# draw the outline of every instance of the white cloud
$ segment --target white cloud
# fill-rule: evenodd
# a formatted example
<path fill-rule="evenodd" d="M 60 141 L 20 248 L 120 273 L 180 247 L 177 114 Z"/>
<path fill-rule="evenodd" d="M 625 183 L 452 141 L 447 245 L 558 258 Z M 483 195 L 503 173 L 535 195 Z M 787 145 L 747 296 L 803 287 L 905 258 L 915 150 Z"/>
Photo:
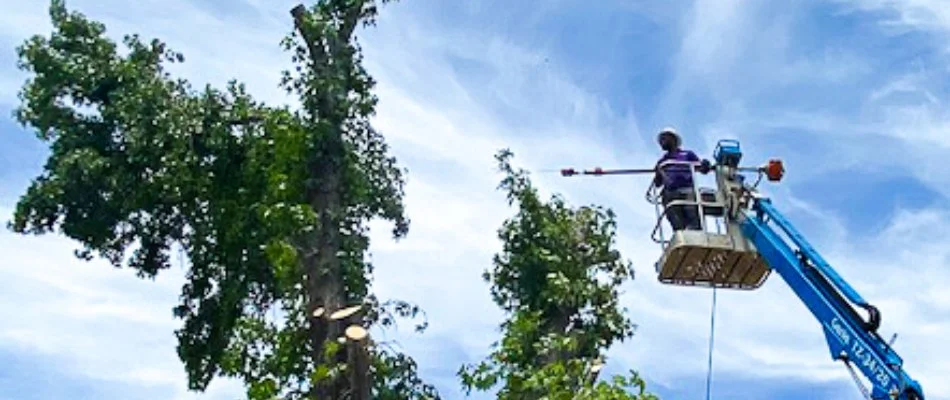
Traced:
<path fill-rule="evenodd" d="M 180 286 L 184 281 L 183 271 L 173 268 L 153 282 L 138 280 L 130 270 L 115 270 L 103 262 L 80 262 L 72 254 L 73 244 L 65 239 L 54 237 L 20 237 L 6 231 L 0 234 L 0 249 L 4 249 L 5 256 L 0 264 L 0 282 L 4 282 L 0 316 L 5 322 L 0 331 L 0 339 L 5 350 L 47 356 L 69 372 L 69 378 L 136 385 L 146 388 L 158 386 L 173 390 L 180 399 L 196 397 L 186 391 L 184 371 L 174 352 L 175 342 L 173 331 L 177 326 L 171 315 L 171 307 L 175 304 Z M 214 398 L 231 397 L 243 391 L 232 383 L 222 380 L 212 385 L 206 397 Z M 5 207 L 0 210 L 6 217 L 12 214 L 12 210 Z"/>
<path fill-rule="evenodd" d="M 622 149 L 602 140 L 608 131 L 638 132 L 637 116 L 615 114 L 593 93 L 586 92 L 537 52 L 489 32 L 435 32 L 410 16 L 411 2 L 384 8 L 380 24 L 364 38 L 370 71 L 379 79 L 380 106 L 376 123 L 410 173 L 406 202 L 413 224 L 408 239 L 391 244 L 385 226 L 376 226 L 373 249 L 379 295 L 416 301 L 427 311 L 433 328 L 423 336 L 395 334 L 424 368 L 450 375 L 459 367 L 427 349 L 458 348 L 472 361 L 486 354 L 500 318 L 480 277 L 498 246 L 494 231 L 511 212 L 495 187 L 498 180 L 492 155 L 501 147 L 513 147 L 519 163 L 534 170 L 563 167 L 651 165 L 656 156 L 653 142 L 634 142 Z M 3 346 L 56 356 L 80 376 L 103 377 L 134 384 L 172 386 L 185 399 L 182 370 L 174 354 L 173 329 L 177 326 L 170 313 L 183 278 L 176 269 L 154 282 L 139 281 L 127 271 L 116 271 L 100 262 L 85 263 L 72 259 L 70 242 L 55 237 L 29 238 L 0 235 L 0 247 L 13 255 L 0 262 L 0 281 L 18 283 L 3 293 L 0 317 L 12 322 L 0 328 Z M 948 278 L 939 266 L 948 259 L 934 231 L 923 237 L 918 226 L 947 226 L 945 210 L 899 216 L 895 225 L 865 248 L 847 244 L 848 232 L 832 216 L 785 191 L 775 189 L 776 203 L 783 209 L 798 209 L 827 221 L 828 232 L 815 241 L 828 259 L 884 312 L 885 330 L 901 332 L 897 347 L 932 399 L 950 397 L 950 387 L 940 381 L 949 368 L 938 345 L 949 328 L 929 318 L 950 307 L 938 284 Z M 655 382 L 674 386 L 680 379 L 705 375 L 710 291 L 660 285 L 653 276 L 653 263 L 660 250 L 647 240 L 656 216 L 642 199 L 646 178 L 563 179 L 554 174 L 535 174 L 535 180 L 546 192 L 564 192 L 575 204 L 593 202 L 611 206 L 619 213 L 622 251 L 635 262 L 638 279 L 626 286 L 623 302 L 640 328 L 635 339 L 612 350 L 611 366 L 635 367 Z M 112 33 L 131 31 L 160 36 L 189 58 L 180 72 L 199 83 L 222 83 L 232 76 L 248 83 L 250 90 L 269 102 L 285 100 L 276 85 L 279 69 L 288 63 L 276 44 L 289 27 L 289 1 L 275 6 L 254 2 L 260 20 L 253 24 L 228 20 L 183 2 L 96 3 L 75 1 L 69 4 L 107 23 Z M 798 378 L 817 383 L 833 379 L 850 386 L 844 368 L 829 359 L 820 326 L 776 274 L 764 288 L 753 293 L 718 292 L 716 373 Z M 742 63 L 752 51 L 728 47 L 762 24 L 746 4 L 700 3 L 696 12 L 708 12 L 712 17 L 688 21 L 680 61 L 689 60 L 679 79 L 707 79 Z M 835 54 L 813 62 L 784 55 L 782 44 L 793 39 L 786 24 L 779 24 L 755 46 L 776 45 L 780 60 L 795 61 L 779 84 L 791 84 L 840 59 Z M 44 4 L 17 3 L 9 24 L 1 23 L 4 42 L 47 28 Z M 454 71 L 446 60 L 449 55 L 477 62 L 487 77 L 476 86 Z M 683 80 L 673 84 L 666 105 L 672 108 L 690 86 Z M 225 382 L 214 388 L 222 396 L 240 393 L 236 386 Z M 921 128 L 933 129 L 935 120 L 920 119 Z M 841 79 L 845 72 L 830 71 L 828 80 Z M 0 102 L 11 102 L 9 87 L 4 89 Z M 725 83 L 717 87 L 723 97 L 730 93 Z M 26 29 L 15 21 L 33 21 Z M 860 60 L 853 60 L 856 72 L 862 69 Z M 443 387 L 450 394 L 457 386 Z"/>
<path fill-rule="evenodd" d="M 863 1 L 843 0 L 837 2 L 848 3 L 855 9 L 865 11 L 885 11 L 888 17 L 882 18 L 881 23 L 886 26 L 904 31 L 909 30 L 927 30 L 950 31 L 950 11 L 945 0 L 867 0 Z"/>

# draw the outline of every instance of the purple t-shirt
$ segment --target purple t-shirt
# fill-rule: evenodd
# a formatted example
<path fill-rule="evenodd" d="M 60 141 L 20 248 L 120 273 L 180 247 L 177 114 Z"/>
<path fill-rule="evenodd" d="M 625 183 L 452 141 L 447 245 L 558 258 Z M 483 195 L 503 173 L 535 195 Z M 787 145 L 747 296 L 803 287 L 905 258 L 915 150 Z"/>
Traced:
<path fill-rule="evenodd" d="M 684 188 L 692 187 L 693 183 L 691 166 L 687 165 L 667 165 L 663 167 L 664 176 L 657 173 L 654 179 L 655 184 L 662 184 L 665 190 L 674 190 Z M 674 150 L 663 155 L 657 163 L 657 167 L 659 170 L 659 164 L 669 160 L 696 162 L 701 161 L 696 154 L 689 150 Z"/>

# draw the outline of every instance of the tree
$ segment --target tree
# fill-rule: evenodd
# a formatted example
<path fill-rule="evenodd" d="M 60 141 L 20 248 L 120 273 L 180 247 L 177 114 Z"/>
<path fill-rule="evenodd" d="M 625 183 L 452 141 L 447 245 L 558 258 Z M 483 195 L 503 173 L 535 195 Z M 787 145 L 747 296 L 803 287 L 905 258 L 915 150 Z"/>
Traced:
<path fill-rule="evenodd" d="M 495 155 L 500 169 L 505 175 L 499 187 L 506 192 L 509 204 L 517 203 L 518 214 L 504 222 L 498 234 L 503 243 L 503 251 L 494 257 L 492 270 L 484 272 L 484 279 L 490 283 L 493 300 L 510 316 L 502 325 L 503 337 L 493 345 L 494 349 L 489 358 L 474 366 L 463 366 L 459 372 L 465 390 L 488 390 L 500 384 L 499 398 L 541 399 L 656 399 L 645 391 L 644 383 L 633 370 L 630 376 L 616 376 L 609 382 L 597 382 L 597 376 L 605 361 L 604 352 L 615 342 L 631 338 L 635 326 L 624 315 L 618 304 L 618 285 L 633 276 L 632 266 L 614 248 L 615 224 L 613 211 L 594 206 L 572 208 L 557 194 L 544 203 L 524 170 L 515 170 L 511 163 L 513 154 L 506 149 Z"/>
<path fill-rule="evenodd" d="M 394 223 L 393 235 L 397 240 L 409 232 L 402 202 L 404 179 L 382 136 L 368 122 L 375 109 L 374 82 L 361 65 L 361 53 L 353 33 L 358 24 L 374 24 L 377 6 L 373 0 L 324 0 L 309 8 L 298 6 L 292 12 L 296 30 L 282 42 L 297 66 L 295 73 L 285 72 L 281 85 L 300 99 L 301 109 L 269 106 L 253 100 L 240 83 L 232 80 L 224 91 L 207 86 L 196 91 L 184 80 L 172 78 L 164 65 L 185 60 L 159 40 L 143 41 L 137 34 L 123 37 L 128 54 L 120 55 L 118 45 L 105 36 L 105 25 L 68 10 L 63 0 L 53 0 L 49 9 L 54 31 L 47 37 L 36 35 L 17 48 L 20 68 L 32 73 L 21 92 L 16 118 L 52 148 L 44 170 L 18 201 L 10 229 L 22 234 L 43 234 L 56 231 L 81 243 L 80 258 L 103 257 L 116 267 L 132 267 L 141 278 L 152 278 L 170 266 L 170 254 L 176 246 L 187 255 L 190 264 L 175 315 L 184 321 L 178 332 L 178 351 L 193 390 L 204 390 L 215 376 L 241 377 L 251 399 L 351 398 L 405 399 L 438 397 L 434 389 L 417 378 L 414 360 L 366 337 L 367 328 L 392 325 L 397 317 L 415 316 L 419 309 L 401 301 L 380 302 L 370 292 L 372 266 L 367 260 L 369 220 L 379 217 Z"/>

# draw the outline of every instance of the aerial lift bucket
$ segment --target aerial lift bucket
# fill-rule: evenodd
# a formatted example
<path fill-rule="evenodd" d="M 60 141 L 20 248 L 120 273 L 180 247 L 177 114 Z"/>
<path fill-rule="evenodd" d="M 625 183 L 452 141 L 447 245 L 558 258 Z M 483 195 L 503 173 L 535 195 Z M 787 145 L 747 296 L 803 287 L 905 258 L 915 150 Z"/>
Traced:
<path fill-rule="evenodd" d="M 771 270 L 755 249 L 745 239 L 737 243 L 731 235 L 689 230 L 675 231 L 657 263 L 658 280 L 664 284 L 749 290 L 757 289 L 764 284 Z"/>
<path fill-rule="evenodd" d="M 750 241 L 744 236 L 735 220 L 730 215 L 725 197 L 721 192 L 733 187 L 733 183 L 719 181 L 720 191 L 710 188 L 694 188 L 691 197 L 662 204 L 657 188 L 651 186 L 647 192 L 646 199 L 657 207 L 657 220 L 652 236 L 654 241 L 661 244 L 663 251 L 656 265 L 658 280 L 664 284 L 749 290 L 760 288 L 769 276 L 771 269 Z M 662 225 L 665 217 L 673 207 L 691 207 L 699 218 L 700 230 L 675 230 L 668 241 L 664 239 Z M 730 141 L 722 141 L 717 148 L 715 157 L 720 164 L 737 166 L 741 155 L 736 142 L 734 149 L 730 148 Z M 707 227 L 707 217 L 717 218 L 717 231 L 711 232 Z M 769 177 L 780 174 L 781 164 L 777 161 L 769 165 L 775 171 L 770 171 Z M 684 164 L 678 161 L 668 161 L 657 167 L 662 175 L 663 164 Z"/>

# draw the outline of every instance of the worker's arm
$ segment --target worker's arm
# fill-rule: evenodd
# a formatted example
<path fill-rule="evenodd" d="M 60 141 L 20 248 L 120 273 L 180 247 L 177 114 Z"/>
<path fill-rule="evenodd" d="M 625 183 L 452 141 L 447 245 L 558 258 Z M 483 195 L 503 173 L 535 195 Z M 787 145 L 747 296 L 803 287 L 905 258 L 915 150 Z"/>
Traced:
<path fill-rule="evenodd" d="M 663 182 L 661 173 L 660 168 L 660 164 L 668 158 L 665 154 L 661 159 L 657 161 L 655 168 L 655 174 L 653 180 L 653 187 L 661 187 Z"/>
<path fill-rule="evenodd" d="M 692 151 L 688 151 L 687 159 L 692 162 L 699 162 L 700 164 L 697 169 L 701 174 L 707 174 L 712 169 L 711 162 L 707 159 L 701 159 Z"/>

